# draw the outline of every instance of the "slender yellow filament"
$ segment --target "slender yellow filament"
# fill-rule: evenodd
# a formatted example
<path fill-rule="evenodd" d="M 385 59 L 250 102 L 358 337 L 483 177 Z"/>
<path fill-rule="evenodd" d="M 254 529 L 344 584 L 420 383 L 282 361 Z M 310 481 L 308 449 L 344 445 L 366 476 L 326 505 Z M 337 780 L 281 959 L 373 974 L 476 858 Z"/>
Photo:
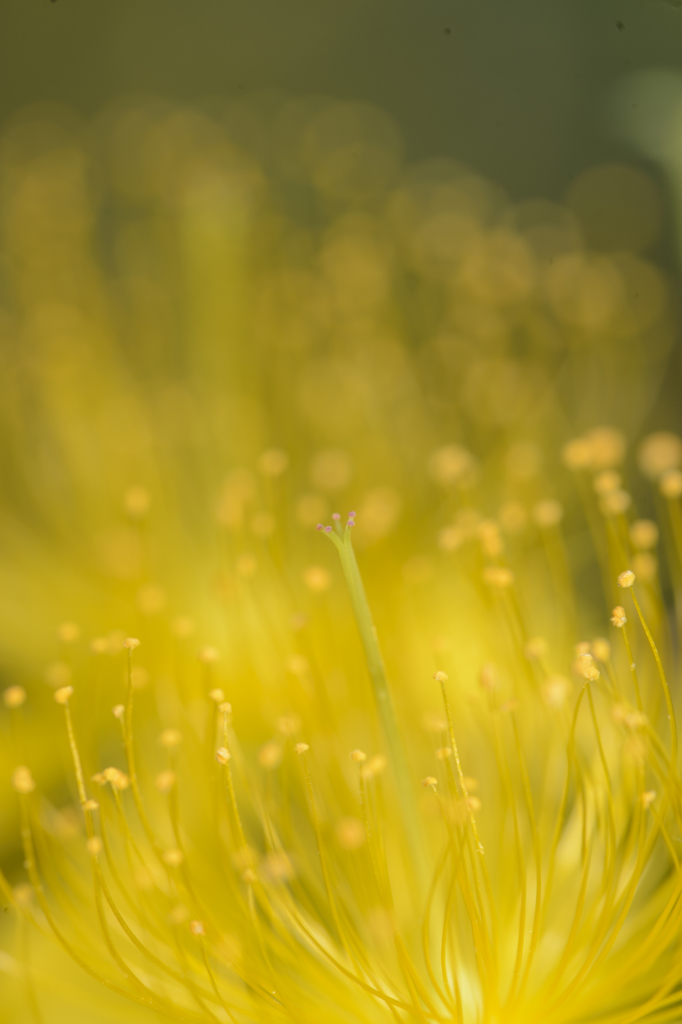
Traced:
<path fill-rule="evenodd" d="M 665 698 L 670 727 L 671 745 L 671 774 L 677 774 L 677 733 L 675 713 L 671 695 L 667 679 L 659 653 L 653 637 L 648 627 L 633 588 L 630 588 L 634 605 L 653 654 L 661 681 Z"/>

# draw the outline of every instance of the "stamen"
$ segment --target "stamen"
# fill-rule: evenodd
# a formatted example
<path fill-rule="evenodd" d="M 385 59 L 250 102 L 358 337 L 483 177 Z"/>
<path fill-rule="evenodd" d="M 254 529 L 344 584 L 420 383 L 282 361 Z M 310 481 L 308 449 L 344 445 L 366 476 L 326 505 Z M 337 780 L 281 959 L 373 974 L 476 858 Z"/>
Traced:
<path fill-rule="evenodd" d="M 27 795 L 35 790 L 35 782 L 29 768 L 25 766 L 19 766 L 12 772 L 12 784 L 16 792 L 23 795 Z"/>
<path fill-rule="evenodd" d="M 21 686 L 15 685 L 5 689 L 3 692 L 3 700 L 6 707 L 10 709 L 15 709 L 20 707 L 25 703 L 27 696 L 25 689 Z"/>

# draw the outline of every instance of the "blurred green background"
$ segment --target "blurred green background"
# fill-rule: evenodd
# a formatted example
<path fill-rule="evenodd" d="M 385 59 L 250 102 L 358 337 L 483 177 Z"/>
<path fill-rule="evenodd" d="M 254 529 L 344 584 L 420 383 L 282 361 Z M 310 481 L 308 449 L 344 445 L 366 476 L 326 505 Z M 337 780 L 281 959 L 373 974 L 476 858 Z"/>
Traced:
<path fill-rule="evenodd" d="M 562 202 L 573 179 L 587 168 L 617 160 L 641 166 L 658 181 L 667 207 L 663 228 L 648 255 L 678 278 L 679 261 L 669 176 L 615 129 L 609 103 L 624 81 L 648 70 L 682 71 L 682 10 L 671 0 L 285 0 L 0 0 L 0 127 L 25 105 L 53 101 L 90 116 L 118 97 L 153 95 L 190 103 L 213 97 L 237 97 L 267 90 L 301 97 L 318 94 L 375 104 L 396 119 L 404 138 L 406 163 L 437 157 L 456 157 L 506 190 L 512 201 L 540 198 Z M 679 385 L 680 361 L 674 350 L 658 407 L 667 410 L 662 420 L 654 408 L 648 426 L 679 427 L 673 397 Z"/>
<path fill-rule="evenodd" d="M 297 94 L 321 93 L 376 103 L 396 118 L 404 133 L 409 161 L 435 156 L 456 156 L 509 190 L 514 199 L 530 197 L 560 198 L 574 175 L 589 165 L 633 154 L 609 135 L 602 103 L 616 80 L 640 68 L 682 65 L 682 11 L 661 0 L 254 0 L 0 0 L 0 121 L 27 103 L 50 99 L 90 114 L 121 93 L 152 93 L 190 102 L 212 94 L 233 95 L 258 89 L 275 89 Z"/>

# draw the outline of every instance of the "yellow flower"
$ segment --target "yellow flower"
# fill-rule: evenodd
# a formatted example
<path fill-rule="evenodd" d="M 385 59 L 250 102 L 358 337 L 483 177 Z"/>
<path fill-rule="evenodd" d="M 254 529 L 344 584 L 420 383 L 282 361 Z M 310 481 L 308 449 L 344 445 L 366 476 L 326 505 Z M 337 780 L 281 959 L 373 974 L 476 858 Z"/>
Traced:
<path fill-rule="evenodd" d="M 204 112 L 152 103 L 117 105 L 85 131 L 65 115 L 34 110 L 8 130 L 0 151 L 1 250 L 6 300 L 0 315 L 5 488 L 0 514 L 6 539 L 0 571 L 0 651 L 11 677 L 3 694 L 2 897 L 0 968 L 8 974 L 9 1020 L 157 1020 L 253 1022 L 450 1021 L 465 1024 L 673 1021 L 682 1003 L 680 830 L 682 822 L 669 590 L 681 571 L 680 442 L 668 432 L 643 439 L 634 476 L 626 447 L 672 335 L 665 286 L 656 269 L 635 255 L 599 256 L 585 250 L 568 212 L 543 204 L 511 205 L 475 173 L 446 162 L 401 168 L 397 132 L 385 114 L 360 105 L 273 101 L 267 116 L 257 104 Z M 636 517 L 651 485 L 663 497 L 661 522 Z M 250 123 L 260 156 L 238 141 Z M 566 418 L 586 428 L 570 438 Z"/>

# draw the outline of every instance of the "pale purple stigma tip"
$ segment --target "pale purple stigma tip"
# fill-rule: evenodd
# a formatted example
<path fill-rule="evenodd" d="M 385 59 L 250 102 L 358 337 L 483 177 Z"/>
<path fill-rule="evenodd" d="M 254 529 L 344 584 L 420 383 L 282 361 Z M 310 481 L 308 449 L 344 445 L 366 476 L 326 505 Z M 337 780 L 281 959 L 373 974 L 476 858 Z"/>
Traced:
<path fill-rule="evenodd" d="M 319 531 L 325 530 L 323 524 L 319 523 L 316 528 Z"/>
<path fill-rule="evenodd" d="M 354 511 L 350 511 L 348 514 L 348 518 L 351 519 L 356 517 L 357 513 Z"/>
<path fill-rule="evenodd" d="M 354 520 L 350 519 L 349 520 L 347 523 L 347 528 L 350 528 L 355 526 L 356 524 Z"/>
<path fill-rule="evenodd" d="M 332 527 L 330 526 L 325 526 L 324 528 L 324 532 L 329 533 L 332 531 Z"/>
<path fill-rule="evenodd" d="M 334 521 L 338 521 L 341 519 L 341 515 L 338 513 L 333 513 L 331 517 Z"/>

